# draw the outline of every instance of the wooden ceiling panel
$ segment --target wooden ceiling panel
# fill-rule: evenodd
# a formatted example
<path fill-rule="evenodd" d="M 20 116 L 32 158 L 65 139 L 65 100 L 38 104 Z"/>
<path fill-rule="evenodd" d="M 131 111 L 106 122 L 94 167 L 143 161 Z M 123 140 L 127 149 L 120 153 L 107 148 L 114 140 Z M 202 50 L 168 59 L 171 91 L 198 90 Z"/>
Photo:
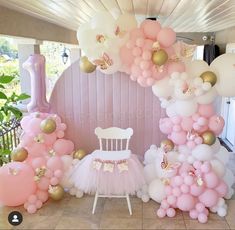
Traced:
<path fill-rule="evenodd" d="M 122 13 L 130 13 L 135 15 L 139 23 L 147 17 L 158 17 L 163 26 L 170 26 L 177 32 L 213 32 L 228 28 L 235 25 L 235 0 L 183 0 L 0 0 L 0 4 L 11 9 L 54 23 L 76 31 L 79 25 L 86 22 L 98 11 L 107 11 L 112 17 L 117 18 Z"/>

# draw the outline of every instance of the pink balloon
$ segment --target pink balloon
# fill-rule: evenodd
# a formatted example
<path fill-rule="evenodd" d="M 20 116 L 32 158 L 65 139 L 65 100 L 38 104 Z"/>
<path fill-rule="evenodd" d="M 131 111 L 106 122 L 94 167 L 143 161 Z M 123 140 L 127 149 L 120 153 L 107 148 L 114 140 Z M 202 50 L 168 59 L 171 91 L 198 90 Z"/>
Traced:
<path fill-rule="evenodd" d="M 57 170 L 54 172 L 54 176 L 58 178 L 60 178 L 64 175 L 63 174 L 62 170 Z M 63 162 L 64 164 L 64 161 Z"/>
<path fill-rule="evenodd" d="M 167 209 L 166 213 L 168 217 L 172 217 L 171 218 L 175 216 L 176 214 L 176 213 L 175 209 L 171 208 L 170 208 L 168 209 Z"/>
<path fill-rule="evenodd" d="M 27 200 L 30 195 L 35 193 L 36 189 L 36 184 L 34 180 L 34 172 L 32 168 L 26 164 L 21 162 L 10 162 L 0 168 L 0 203 L 7 206 L 16 206 L 24 204 Z"/>
<path fill-rule="evenodd" d="M 219 193 L 220 197 L 223 197 L 227 194 L 228 188 L 227 184 L 222 180 L 221 180 L 218 186 L 215 188 L 218 193 Z"/>
<path fill-rule="evenodd" d="M 149 61 L 144 60 L 140 62 L 140 68 L 143 70 L 148 70 L 150 67 L 150 61 Z"/>
<path fill-rule="evenodd" d="M 38 168 L 45 166 L 46 166 L 46 159 L 43 157 L 36 157 L 38 158 L 34 158 L 32 159 L 32 163 L 31 163 L 33 168 L 35 169 Z"/>
<path fill-rule="evenodd" d="M 64 131 L 60 131 L 62 130 L 56 132 L 57 139 L 58 138 L 63 138 L 64 136 Z"/>
<path fill-rule="evenodd" d="M 50 184 L 54 186 L 58 184 L 59 182 L 58 178 L 56 177 L 52 177 L 50 180 Z"/>
<path fill-rule="evenodd" d="M 132 55 L 136 57 L 141 55 L 142 53 L 142 49 L 138 47 L 134 47 L 136 48 L 133 48 L 132 53 Z"/>
<path fill-rule="evenodd" d="M 172 194 L 172 190 L 171 186 L 166 186 L 165 189 L 166 195 L 171 195 Z"/>
<path fill-rule="evenodd" d="M 189 194 L 182 194 L 179 198 L 178 196 L 177 205 L 177 206 L 180 210 L 185 211 L 189 211 L 193 209 L 195 205 L 195 200 L 193 196 Z"/>
<path fill-rule="evenodd" d="M 157 37 L 159 32 L 161 29 L 161 25 L 157 21 L 149 20 L 144 20 L 141 24 L 140 26 L 143 30 L 146 37 L 153 40 L 156 40 Z"/>
<path fill-rule="evenodd" d="M 31 214 L 37 213 L 36 212 L 37 210 L 36 205 L 32 204 L 30 204 L 29 206 L 28 204 L 27 212 Z"/>
<path fill-rule="evenodd" d="M 172 191 L 173 195 L 177 197 L 181 195 L 181 190 L 177 187 L 175 187 Z"/>
<path fill-rule="evenodd" d="M 41 118 L 33 117 L 35 118 L 31 118 L 29 121 L 27 128 L 27 130 L 24 130 L 29 133 L 37 134 L 41 132 L 40 125 L 42 121 L 42 119 Z"/>
<path fill-rule="evenodd" d="M 205 192 L 204 192 L 198 197 L 200 202 L 204 204 L 207 207 L 212 207 L 216 205 L 218 201 L 218 193 L 215 191 L 211 189 L 206 189 Z"/>
<path fill-rule="evenodd" d="M 37 200 L 35 206 L 36 204 L 36 208 L 39 209 L 42 207 L 42 201 L 41 200 Z"/>
<path fill-rule="evenodd" d="M 35 195 L 30 195 L 28 199 L 28 203 L 31 204 L 35 204 L 37 200 L 37 196 Z"/>
<path fill-rule="evenodd" d="M 174 205 L 175 204 L 177 199 L 176 198 L 175 196 L 171 195 L 167 197 L 167 201 L 170 205 Z"/>
<path fill-rule="evenodd" d="M 54 145 L 52 144 L 56 141 L 57 137 L 56 133 L 52 132 L 54 133 L 48 134 L 42 134 L 42 136 L 44 140 L 44 144 L 48 146 Z"/>
<path fill-rule="evenodd" d="M 179 145 L 182 145 L 186 143 L 186 133 L 183 131 L 179 132 L 172 132 L 171 136 L 170 134 L 170 138 L 175 144 Z"/>
<path fill-rule="evenodd" d="M 193 141 L 188 141 L 187 144 L 188 148 L 191 149 L 195 148 L 196 147 L 196 143 Z"/>
<path fill-rule="evenodd" d="M 167 75 L 167 65 L 164 65 L 162 70 L 161 71 L 156 68 L 157 67 L 153 65 L 152 68 L 152 77 L 157 80 L 161 80 L 163 78 Z"/>
<path fill-rule="evenodd" d="M 189 187 L 188 185 L 184 184 L 183 183 L 180 187 L 182 193 L 189 193 L 190 188 Z"/>
<path fill-rule="evenodd" d="M 46 177 L 42 177 L 38 183 L 39 184 L 37 184 L 39 189 L 42 190 L 48 190 L 49 185 L 50 183 L 48 178 Z"/>
<path fill-rule="evenodd" d="M 219 135 L 222 131 L 225 124 L 224 119 L 220 116 L 215 115 L 213 116 L 209 119 L 209 125 L 208 125 L 210 130 L 212 131 L 217 135 Z"/>
<path fill-rule="evenodd" d="M 145 45 L 144 43 L 143 51 L 148 50 L 146 51 L 151 51 L 152 50 L 153 42 L 153 41 L 149 39 L 145 39 Z"/>
<path fill-rule="evenodd" d="M 61 131 L 65 131 L 67 127 L 68 126 L 64 123 L 62 123 L 59 125 L 58 126 Z"/>
<path fill-rule="evenodd" d="M 198 218 L 198 214 L 197 210 L 193 209 L 194 210 L 190 210 L 189 215 L 192 219 L 197 219 Z"/>
<path fill-rule="evenodd" d="M 161 45 L 165 47 L 169 47 L 169 46 L 173 45 L 176 39 L 176 33 L 170 28 L 163 28 L 163 30 L 162 28 L 158 34 L 157 39 Z"/>
<path fill-rule="evenodd" d="M 34 143 L 33 144 L 29 146 L 25 146 L 25 147 L 27 150 L 30 156 L 35 157 L 39 157 L 43 156 L 46 152 L 46 148 L 44 144 L 42 143 L 38 143 L 34 141 Z"/>
<path fill-rule="evenodd" d="M 173 127 L 173 131 L 176 132 L 180 132 L 181 130 L 181 126 L 179 125 L 174 125 Z"/>
<path fill-rule="evenodd" d="M 147 83 L 146 81 L 147 86 L 153 86 L 155 83 L 155 79 L 151 78 L 147 78 Z"/>
<path fill-rule="evenodd" d="M 159 210 L 158 208 L 157 215 L 159 218 L 162 218 L 166 216 L 166 211 L 164 209 L 160 208 Z"/>
<path fill-rule="evenodd" d="M 207 215 L 203 214 L 205 213 L 200 213 L 198 216 L 198 221 L 201 223 L 206 223 L 208 219 Z"/>
<path fill-rule="evenodd" d="M 146 50 L 144 50 L 142 54 L 142 58 L 145 60 L 150 60 L 152 55 L 150 51 Z"/>
<path fill-rule="evenodd" d="M 74 145 L 72 141 L 64 139 L 59 139 L 54 143 L 53 148 L 56 153 L 57 154 L 61 156 L 63 155 L 70 154 L 72 153 L 74 149 Z"/>
<path fill-rule="evenodd" d="M 197 145 L 198 145 L 203 143 L 203 139 L 200 137 L 196 137 L 195 140 L 194 140 Z"/>
<path fill-rule="evenodd" d="M 45 177 L 50 178 L 53 176 L 53 171 L 49 169 L 47 169 L 45 175 Z"/>
<path fill-rule="evenodd" d="M 120 57 L 122 61 L 122 62 L 124 65 L 129 66 L 133 63 L 134 59 L 134 57 L 132 53 L 132 50 L 127 48 L 126 46 L 122 46 L 120 49 Z"/>
<path fill-rule="evenodd" d="M 170 134 L 171 133 L 173 128 L 173 124 L 170 118 L 161 118 L 159 121 L 159 127 L 162 133 L 166 134 Z"/>
<path fill-rule="evenodd" d="M 182 119 L 181 126 L 184 131 L 191 131 L 193 126 L 193 121 L 191 117 L 183 117 Z"/>
<path fill-rule="evenodd" d="M 202 117 L 209 118 L 215 113 L 214 110 L 214 108 L 212 104 L 200 104 L 198 107 L 198 112 Z"/>
<path fill-rule="evenodd" d="M 60 157 L 56 156 L 52 156 L 54 157 L 49 158 L 47 162 L 47 166 L 50 170 L 54 171 L 63 169 L 63 163 Z"/>
<path fill-rule="evenodd" d="M 38 190 L 36 193 L 38 199 L 42 201 L 43 203 L 47 201 L 48 197 L 48 192 L 46 191 Z"/>
<path fill-rule="evenodd" d="M 28 116 L 23 117 L 20 122 L 21 126 L 24 131 L 28 130 L 29 121 L 32 119 L 31 116 L 28 115 Z"/>
<path fill-rule="evenodd" d="M 185 66 L 183 62 L 177 61 L 179 62 L 172 62 L 168 63 L 168 74 L 170 75 L 175 72 L 177 72 L 181 73 L 185 71 Z"/>
<path fill-rule="evenodd" d="M 150 78 L 152 73 L 151 70 L 145 70 L 142 72 L 142 76 L 145 78 Z"/>
<path fill-rule="evenodd" d="M 144 38 L 137 38 L 136 41 L 136 46 L 140 47 L 140 48 L 144 46 Z"/>
<path fill-rule="evenodd" d="M 133 64 L 131 68 L 131 74 L 138 77 L 140 76 L 142 72 L 139 66 L 138 66 L 134 64 Z"/>
<path fill-rule="evenodd" d="M 199 117 L 197 121 L 197 123 L 201 126 L 207 125 L 208 124 L 208 120 L 204 117 Z"/>
<path fill-rule="evenodd" d="M 194 182 L 194 178 L 191 176 L 189 175 L 184 178 L 184 183 L 187 185 L 191 186 Z"/>
<path fill-rule="evenodd" d="M 167 199 L 166 201 L 165 199 L 161 201 L 161 208 L 166 209 L 168 209 L 170 207 L 167 201 Z"/>
<path fill-rule="evenodd" d="M 138 38 L 144 38 L 144 34 L 142 29 L 136 28 L 134 29 L 130 32 L 130 39 L 132 40 L 136 40 Z"/>

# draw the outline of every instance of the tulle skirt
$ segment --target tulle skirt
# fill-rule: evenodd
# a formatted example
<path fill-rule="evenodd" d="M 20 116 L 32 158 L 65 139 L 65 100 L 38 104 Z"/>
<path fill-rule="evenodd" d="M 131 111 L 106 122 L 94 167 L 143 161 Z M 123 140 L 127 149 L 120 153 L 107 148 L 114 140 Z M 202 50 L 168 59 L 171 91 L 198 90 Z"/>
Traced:
<path fill-rule="evenodd" d="M 93 194 L 97 191 L 101 194 L 110 195 L 118 195 L 133 194 L 141 188 L 145 183 L 143 168 L 142 164 L 139 161 L 136 155 L 133 154 L 126 160 L 128 165 L 128 170 L 119 172 L 121 171 L 115 166 L 112 172 L 102 170 L 102 169 L 97 170 L 94 166 L 94 156 L 91 154 L 87 156 L 75 166 L 73 171 L 70 177 L 70 181 L 74 184 L 75 187 L 81 190 L 86 193 Z"/>

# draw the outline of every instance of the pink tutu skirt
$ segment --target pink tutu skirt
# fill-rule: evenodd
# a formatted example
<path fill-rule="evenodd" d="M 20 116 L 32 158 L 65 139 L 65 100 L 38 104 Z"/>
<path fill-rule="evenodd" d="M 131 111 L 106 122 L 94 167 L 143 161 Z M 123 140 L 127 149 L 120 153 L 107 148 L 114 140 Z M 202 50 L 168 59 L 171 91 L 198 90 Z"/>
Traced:
<path fill-rule="evenodd" d="M 119 168 L 116 164 L 111 171 L 104 171 L 103 166 L 99 169 L 94 167 L 94 155 L 90 154 L 77 164 L 74 169 L 71 175 L 70 180 L 74 185 L 77 188 L 81 190 L 86 193 L 94 194 L 97 190 L 99 194 L 112 195 L 121 195 L 130 194 L 134 195 L 136 191 L 138 191 L 145 183 L 144 175 L 143 171 L 143 167 L 136 156 L 137 155 L 131 154 L 130 157 L 125 162 L 128 168 L 123 170 Z"/>

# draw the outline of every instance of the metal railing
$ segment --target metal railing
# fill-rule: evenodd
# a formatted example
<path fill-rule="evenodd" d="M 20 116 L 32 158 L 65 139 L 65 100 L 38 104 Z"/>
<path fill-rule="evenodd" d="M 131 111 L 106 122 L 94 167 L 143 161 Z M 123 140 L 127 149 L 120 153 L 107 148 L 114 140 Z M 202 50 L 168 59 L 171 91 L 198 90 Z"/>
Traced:
<path fill-rule="evenodd" d="M 2 123 L 0 125 L 0 165 L 5 161 L 10 161 L 10 156 L 9 152 L 15 148 L 19 143 L 20 141 L 20 137 L 22 130 L 20 124 L 20 120 L 14 118 L 9 121 L 10 122 Z"/>

